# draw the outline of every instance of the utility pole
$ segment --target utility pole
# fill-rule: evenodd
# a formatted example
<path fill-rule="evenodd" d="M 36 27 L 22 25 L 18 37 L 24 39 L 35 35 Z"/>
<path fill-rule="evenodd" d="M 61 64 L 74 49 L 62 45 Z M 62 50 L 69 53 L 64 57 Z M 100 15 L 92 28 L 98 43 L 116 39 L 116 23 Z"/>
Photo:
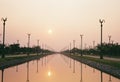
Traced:
<path fill-rule="evenodd" d="M 106 21 L 103 19 L 101 20 L 100 18 L 99 21 L 101 25 L 101 48 L 102 46 L 102 38 L 103 34 L 102 36 L 102 31 L 103 23 Z M 100 59 L 103 59 L 103 54 L 101 52 L 100 56 Z"/>
<path fill-rule="evenodd" d="M 83 36 L 84 35 L 80 35 L 81 39 L 81 57 L 83 55 L 82 50 L 82 46 L 83 40 L 82 42 Z"/>
<path fill-rule="evenodd" d="M 2 58 L 5 58 L 5 48 L 4 50 L 5 44 L 5 26 L 7 19 L 8 18 L 3 18 L 1 19 L 3 22 L 3 49 Z"/>
<path fill-rule="evenodd" d="M 29 50 L 30 46 L 30 35 L 32 34 L 28 34 L 28 54 L 27 54 L 29 57 L 30 48 Z"/>

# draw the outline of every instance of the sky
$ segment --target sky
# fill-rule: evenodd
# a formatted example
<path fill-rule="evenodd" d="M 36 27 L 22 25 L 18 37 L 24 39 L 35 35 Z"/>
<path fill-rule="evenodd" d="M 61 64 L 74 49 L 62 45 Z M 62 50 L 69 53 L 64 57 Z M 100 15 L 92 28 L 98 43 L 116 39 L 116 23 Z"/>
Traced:
<path fill-rule="evenodd" d="M 57 51 L 58 51 L 67 46 L 71 43 L 73 43 L 73 40 L 76 40 L 76 45 L 79 49 L 80 45 L 80 34 L 83 34 L 83 45 L 87 44 L 85 45 L 88 47 L 93 45 L 94 40 L 96 45 L 100 43 L 100 26 L 99 19 L 103 19 L 106 21 L 103 25 L 103 42 L 108 42 L 108 35 L 112 35 L 111 40 L 115 42 L 120 43 L 119 33 L 120 31 L 120 5 L 120 0 L 0 0 L 0 18 L 5 17 L 3 18 L 7 17 L 8 19 L 6 22 L 6 36 L 5 43 L 8 44 L 16 43 L 18 39 L 22 47 L 23 46 L 27 46 L 28 36 L 27 34 L 29 33 L 31 34 L 30 45 L 31 47 L 35 45 L 37 45 L 37 40 L 40 40 L 40 45 L 45 44 L 51 47 Z M 2 39 L 3 23 L 1 20 L 0 25 L 0 35 L 1 33 L 0 39 L 2 43 Z"/>

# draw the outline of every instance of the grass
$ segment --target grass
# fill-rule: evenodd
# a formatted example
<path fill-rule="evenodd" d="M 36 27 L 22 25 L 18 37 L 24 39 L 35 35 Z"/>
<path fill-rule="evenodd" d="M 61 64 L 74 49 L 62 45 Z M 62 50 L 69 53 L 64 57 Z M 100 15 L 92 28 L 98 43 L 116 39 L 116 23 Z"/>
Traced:
<path fill-rule="evenodd" d="M 6 62 L 12 60 L 19 60 L 27 58 L 34 57 L 36 55 L 32 56 L 34 55 L 30 56 L 22 56 L 12 57 L 0 58 L 0 62 Z"/>
<path fill-rule="evenodd" d="M 82 57 L 78 56 L 81 58 L 93 61 L 104 64 L 108 65 L 119 68 L 120 70 L 120 62 L 118 61 L 109 60 L 96 58 L 89 57 L 85 57 L 85 56 Z M 76 57 L 78 57 L 77 55 Z"/>
<path fill-rule="evenodd" d="M 112 67 L 116 67 L 116 68 L 120 69 L 120 61 L 117 61 L 104 59 L 95 58 L 86 56 L 82 56 L 82 57 L 78 55 L 80 54 L 75 54 L 77 55 L 70 55 L 76 59 L 80 58 L 89 60 L 93 61 L 104 64 L 112 66 Z"/>

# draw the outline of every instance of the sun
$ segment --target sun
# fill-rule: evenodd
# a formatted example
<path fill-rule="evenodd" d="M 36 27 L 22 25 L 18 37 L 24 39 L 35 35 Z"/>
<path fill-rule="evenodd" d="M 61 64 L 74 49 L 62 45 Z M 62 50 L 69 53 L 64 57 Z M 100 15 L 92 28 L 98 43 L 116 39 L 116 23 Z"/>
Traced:
<path fill-rule="evenodd" d="M 52 34 L 53 33 L 52 29 L 49 29 L 48 32 L 48 34 Z"/>

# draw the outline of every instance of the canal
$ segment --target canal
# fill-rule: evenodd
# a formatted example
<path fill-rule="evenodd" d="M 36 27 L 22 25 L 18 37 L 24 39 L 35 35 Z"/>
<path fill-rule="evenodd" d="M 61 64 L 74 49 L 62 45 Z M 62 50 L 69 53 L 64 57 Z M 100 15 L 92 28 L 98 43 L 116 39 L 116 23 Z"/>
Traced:
<path fill-rule="evenodd" d="M 0 81 L 3 82 L 120 82 L 120 79 L 119 79 L 115 77 L 98 70 L 91 67 L 82 63 L 65 56 L 60 54 L 56 54 L 52 55 L 49 55 L 45 57 L 39 59 L 24 63 L 25 64 L 18 65 L 1 70 L 0 71 Z"/>

